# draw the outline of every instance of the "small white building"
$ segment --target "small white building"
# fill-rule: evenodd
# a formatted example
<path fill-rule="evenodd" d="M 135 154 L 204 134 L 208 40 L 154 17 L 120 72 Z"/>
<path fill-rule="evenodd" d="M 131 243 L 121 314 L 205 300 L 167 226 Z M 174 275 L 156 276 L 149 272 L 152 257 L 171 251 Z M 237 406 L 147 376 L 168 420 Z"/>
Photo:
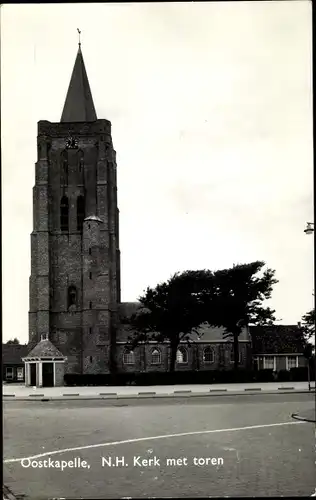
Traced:
<path fill-rule="evenodd" d="M 51 342 L 48 338 L 43 336 L 41 341 L 36 345 L 26 357 L 22 358 L 22 360 L 25 364 L 25 386 L 47 387 L 64 386 L 64 373 L 65 369 L 64 364 L 67 359 Z"/>

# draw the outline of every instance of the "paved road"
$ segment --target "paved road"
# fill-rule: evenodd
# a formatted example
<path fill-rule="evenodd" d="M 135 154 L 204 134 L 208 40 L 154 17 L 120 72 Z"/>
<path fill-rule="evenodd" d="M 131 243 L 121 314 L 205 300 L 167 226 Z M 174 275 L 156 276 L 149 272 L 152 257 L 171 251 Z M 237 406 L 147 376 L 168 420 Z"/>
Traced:
<path fill-rule="evenodd" d="M 314 406 L 314 394 L 291 394 L 228 396 L 204 398 L 150 399 L 141 400 L 30 402 L 4 402 L 4 483 L 17 495 L 23 494 L 30 498 L 40 497 L 51 498 L 71 497 L 78 498 L 164 497 L 233 496 L 286 496 L 312 495 L 315 487 L 314 424 L 292 420 L 291 414 L 311 410 Z M 50 459 L 55 468 L 22 467 L 21 460 L 9 461 L 37 455 L 33 466 Z M 56 469 L 56 461 L 72 462 L 79 468 Z M 167 459 L 179 459 L 177 465 L 167 464 Z"/>

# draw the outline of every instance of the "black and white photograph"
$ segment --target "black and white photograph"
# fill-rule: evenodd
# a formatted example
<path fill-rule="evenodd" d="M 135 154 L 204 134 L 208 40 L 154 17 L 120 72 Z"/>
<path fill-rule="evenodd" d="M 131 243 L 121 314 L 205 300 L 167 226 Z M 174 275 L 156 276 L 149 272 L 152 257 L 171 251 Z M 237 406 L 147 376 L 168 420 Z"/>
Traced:
<path fill-rule="evenodd" d="M 1 4 L 2 313 L 3 500 L 246 497 L 316 497 L 315 440 L 315 335 L 312 38 L 312 3 L 307 0 L 270 1 Z"/>

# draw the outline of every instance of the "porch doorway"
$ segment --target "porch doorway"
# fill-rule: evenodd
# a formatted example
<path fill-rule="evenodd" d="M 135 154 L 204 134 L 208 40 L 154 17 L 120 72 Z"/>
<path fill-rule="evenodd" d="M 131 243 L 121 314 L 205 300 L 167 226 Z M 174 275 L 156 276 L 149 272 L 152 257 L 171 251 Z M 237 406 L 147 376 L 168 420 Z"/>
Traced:
<path fill-rule="evenodd" d="M 54 385 L 54 367 L 53 363 L 49 363 L 45 362 L 43 363 L 42 364 L 42 386 L 45 387 L 53 387 Z"/>
<path fill-rule="evenodd" d="M 36 363 L 31 363 L 30 366 L 30 385 L 34 387 L 37 385 L 36 380 Z"/>

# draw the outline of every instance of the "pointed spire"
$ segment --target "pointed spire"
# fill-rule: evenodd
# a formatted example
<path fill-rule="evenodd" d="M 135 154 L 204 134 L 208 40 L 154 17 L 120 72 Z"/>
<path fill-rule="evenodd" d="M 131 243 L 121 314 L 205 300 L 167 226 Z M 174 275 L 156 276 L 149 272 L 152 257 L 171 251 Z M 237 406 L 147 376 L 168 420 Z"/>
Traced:
<path fill-rule="evenodd" d="M 81 33 L 78 29 L 79 37 L 79 47 L 70 82 L 61 118 L 61 122 L 89 122 L 96 121 L 97 117 L 95 109 L 88 79 L 82 54 L 80 36 Z"/>

